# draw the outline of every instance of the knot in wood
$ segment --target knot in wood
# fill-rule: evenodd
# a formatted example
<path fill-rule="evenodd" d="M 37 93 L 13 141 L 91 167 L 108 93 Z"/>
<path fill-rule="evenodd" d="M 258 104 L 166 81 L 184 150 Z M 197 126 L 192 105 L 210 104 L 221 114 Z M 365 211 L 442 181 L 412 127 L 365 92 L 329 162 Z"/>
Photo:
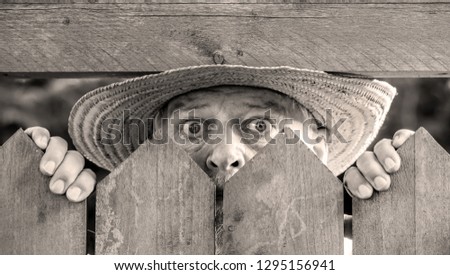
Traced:
<path fill-rule="evenodd" d="M 65 25 L 69 25 L 70 23 L 70 19 L 68 17 L 64 17 L 63 21 L 61 22 Z"/>
<path fill-rule="evenodd" d="M 215 64 L 224 64 L 225 60 L 222 52 L 220 51 L 215 51 L 213 54 L 213 60 Z"/>

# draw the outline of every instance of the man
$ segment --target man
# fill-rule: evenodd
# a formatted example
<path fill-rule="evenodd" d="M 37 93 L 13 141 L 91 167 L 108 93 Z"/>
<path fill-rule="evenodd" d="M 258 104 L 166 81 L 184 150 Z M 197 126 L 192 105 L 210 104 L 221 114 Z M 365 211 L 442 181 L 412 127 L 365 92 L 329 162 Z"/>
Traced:
<path fill-rule="evenodd" d="M 73 108 L 69 121 L 69 131 L 78 151 L 67 151 L 67 141 L 57 137 L 51 137 L 46 129 L 35 127 L 25 130 L 39 147 L 46 150 L 40 164 L 40 169 L 43 174 L 51 176 L 49 187 L 54 194 L 65 194 L 70 201 L 78 202 L 84 200 L 94 189 L 96 178 L 92 171 L 84 168 L 85 161 L 83 155 L 101 167 L 111 170 L 128 157 L 147 136 L 132 134 L 124 126 L 132 121 L 122 115 L 128 110 L 134 118 L 142 120 L 151 119 L 151 138 L 156 140 L 165 135 L 175 140 L 210 177 L 214 179 L 219 188 L 276 135 L 286 127 L 291 128 L 336 176 L 345 171 L 344 185 L 351 196 L 363 199 L 370 198 L 374 190 L 385 191 L 390 187 L 390 174 L 398 170 L 402 162 L 395 149 L 402 145 L 413 132 L 406 130 L 397 131 L 392 140 L 385 139 L 377 143 L 373 152 L 363 152 L 375 137 L 397 91 L 387 83 L 373 80 L 333 76 L 322 72 L 303 70 L 287 67 L 265 68 L 225 65 L 213 65 L 184 68 L 130 80 L 94 90 L 81 98 Z M 209 141 L 209 131 L 214 131 L 214 143 Z M 132 139 L 124 143 L 126 136 Z M 356 167 L 349 167 L 356 162 Z M 214 122 L 211 128 L 209 122 Z"/>

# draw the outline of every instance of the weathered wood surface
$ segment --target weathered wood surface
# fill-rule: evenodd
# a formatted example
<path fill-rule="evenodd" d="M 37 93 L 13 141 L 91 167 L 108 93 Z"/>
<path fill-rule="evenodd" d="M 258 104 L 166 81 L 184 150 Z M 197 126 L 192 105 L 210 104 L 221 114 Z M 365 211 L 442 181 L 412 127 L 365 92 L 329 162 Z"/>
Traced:
<path fill-rule="evenodd" d="M 218 4 L 216 3 L 229 4 L 351 4 L 388 3 L 392 4 L 403 3 L 446 3 L 450 2 L 449 0 L 0 0 L 0 3 L 5 3 L 13 4 L 11 3 L 24 4 L 35 3 L 44 4 L 63 4 L 84 3 L 88 4 L 105 3 L 116 3 L 131 4 L 142 3 L 165 4 L 191 4 L 195 3 L 200 4 L 205 3 Z"/>
<path fill-rule="evenodd" d="M 421 128 L 398 151 L 402 160 L 402 166 L 399 172 L 392 176 L 392 184 L 390 190 L 386 192 L 375 194 L 373 199 L 365 201 L 353 200 L 353 218 L 354 254 L 450 254 L 450 156 L 429 134 L 425 129 Z"/>
<path fill-rule="evenodd" d="M 450 3 L 413 4 L 253 4 L 72 4 L 68 5 L 48 4 L 5 4 L 0 6 L 0 70 L 3 75 L 22 76 L 31 76 L 35 73 L 121 73 L 151 73 L 179 67 L 206 64 L 241 64 L 255 66 L 268 66 L 285 65 L 330 71 L 342 71 L 367 74 L 378 77 L 449 76 L 450 66 L 449 28 L 443 26 L 450 26 Z"/>
<path fill-rule="evenodd" d="M 224 229 L 223 238 L 225 254 L 343 254 L 343 197 L 342 184 L 302 142 L 295 144 L 286 144 L 286 136 L 280 133 L 275 139 L 276 145 L 268 145 L 253 159 L 248 163 L 225 185 L 223 206 L 224 216 Z M 292 131 L 288 131 L 289 137 L 293 135 Z"/>
<path fill-rule="evenodd" d="M 42 175 L 38 168 L 39 163 L 43 153 L 22 130 L 18 130 L 0 149 L 0 254 L 86 254 L 86 222 L 85 203 L 70 203 L 65 197 L 52 194 L 48 187 L 49 178 Z"/>
<path fill-rule="evenodd" d="M 215 188 L 210 179 L 186 153 L 171 141 L 169 144 L 156 146 L 149 143 L 142 145 L 125 161 L 97 186 L 96 223 L 96 254 L 214 254 L 214 216 Z"/>

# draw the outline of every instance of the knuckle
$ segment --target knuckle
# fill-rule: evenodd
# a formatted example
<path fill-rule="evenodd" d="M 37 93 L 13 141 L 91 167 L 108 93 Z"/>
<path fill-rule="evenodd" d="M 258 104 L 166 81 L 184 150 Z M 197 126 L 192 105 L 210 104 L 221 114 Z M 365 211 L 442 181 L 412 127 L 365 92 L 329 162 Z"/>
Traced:
<path fill-rule="evenodd" d="M 399 138 L 406 139 L 413 135 L 415 132 L 408 129 L 401 129 L 397 131 L 396 131 L 394 135 L 395 138 Z"/>
<path fill-rule="evenodd" d="M 64 165 L 64 163 L 62 163 L 62 164 L 58 166 L 55 172 L 53 177 L 56 177 L 64 180 L 65 182 L 73 173 L 73 169 L 70 169 L 68 165 Z"/>
<path fill-rule="evenodd" d="M 388 147 L 386 146 L 391 146 L 392 142 L 392 140 L 390 139 L 385 138 L 376 143 L 374 147 L 374 151 L 376 151 L 383 150 L 381 149 Z"/>
<path fill-rule="evenodd" d="M 87 168 L 82 171 L 84 172 L 95 180 L 96 180 L 96 176 L 95 172 L 91 169 L 89 168 Z"/>
<path fill-rule="evenodd" d="M 358 188 L 356 187 L 364 182 L 364 180 L 358 168 L 354 167 L 353 167 L 349 169 L 344 176 L 344 180 L 347 185 L 350 189 L 353 189 Z"/>
<path fill-rule="evenodd" d="M 63 159 L 64 157 L 65 152 L 60 152 L 59 150 L 55 150 L 55 148 L 53 147 L 47 147 L 47 148 L 42 158 L 42 162 L 52 161 L 58 164 L 59 165 Z"/>
<path fill-rule="evenodd" d="M 37 127 L 36 130 L 42 135 L 46 136 L 50 136 L 50 133 L 48 129 L 41 127 Z"/>
<path fill-rule="evenodd" d="M 344 180 L 350 180 L 355 177 L 355 175 L 358 171 L 359 170 L 355 167 L 353 166 L 346 170 L 346 171 L 344 175 Z"/>
<path fill-rule="evenodd" d="M 359 168 L 363 166 L 368 165 L 374 158 L 374 153 L 370 151 L 366 151 L 358 158 L 356 163 Z"/>
<path fill-rule="evenodd" d="M 392 159 L 397 165 L 399 165 L 401 161 L 401 158 L 398 152 L 394 150 L 393 152 L 388 155 L 388 157 Z"/>
<path fill-rule="evenodd" d="M 77 158 L 83 158 L 83 157 L 78 151 L 74 150 L 68 150 L 67 153 L 69 155 L 72 157 Z"/>
<path fill-rule="evenodd" d="M 406 132 L 405 131 L 404 129 L 399 129 L 401 130 L 397 130 L 394 134 L 394 138 L 396 136 L 402 135 Z"/>
<path fill-rule="evenodd" d="M 84 167 L 84 161 L 85 163 L 84 157 L 77 151 L 73 150 L 69 150 L 66 155 L 67 157 L 72 159 L 76 161 L 78 163 L 82 163 Z"/>
<path fill-rule="evenodd" d="M 59 145 L 64 147 L 67 148 L 68 146 L 68 144 L 66 140 L 58 136 L 53 136 L 55 137 L 51 137 L 51 141 L 52 140 Z"/>

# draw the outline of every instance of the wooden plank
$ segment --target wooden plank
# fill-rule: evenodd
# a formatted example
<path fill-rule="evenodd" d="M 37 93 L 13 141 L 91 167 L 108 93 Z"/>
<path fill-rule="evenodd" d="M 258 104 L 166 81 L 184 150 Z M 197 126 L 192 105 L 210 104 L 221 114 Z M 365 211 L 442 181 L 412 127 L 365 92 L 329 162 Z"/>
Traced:
<path fill-rule="evenodd" d="M 450 166 L 450 156 L 429 134 L 425 129 L 421 128 L 398 150 L 402 160 L 402 166 L 399 172 L 393 174 L 391 189 L 386 192 L 374 194 L 373 200 L 353 200 L 353 250 L 355 254 L 450 254 L 450 175 L 448 171 Z"/>
<path fill-rule="evenodd" d="M 353 4 L 388 3 L 392 4 L 405 3 L 446 3 L 450 2 L 449 0 L 0 0 L 0 3 L 7 4 L 72 4 L 76 3 L 93 4 L 107 3 L 138 4 L 146 3 L 159 4 L 194 4 L 192 3 L 200 4 L 204 4 L 208 3 L 215 4 L 219 3 L 224 4 Z"/>
<path fill-rule="evenodd" d="M 446 3 L 428 4 L 248 4 L 95 4 L 45 5 L 35 4 L 25 5 L 6 4 L 0 6 L 0 71 L 2 75 L 26 75 L 31 76 L 35 73 L 95 73 L 151 73 L 186 66 L 218 63 L 257 66 L 270 66 L 285 65 L 330 71 L 342 71 L 366 74 L 378 77 L 450 76 L 450 48 L 445 38 L 450 36 L 450 28 L 441 27 L 450 25 L 450 4 Z"/>
<path fill-rule="evenodd" d="M 275 138 L 276 144 L 267 146 L 235 175 L 230 180 L 225 186 L 224 193 L 223 211 L 224 215 L 223 250 L 226 254 L 343 254 L 343 197 L 342 184 L 303 143 L 286 144 L 286 135 L 280 134 Z M 287 130 L 289 137 L 293 136 L 292 131 Z"/>
<path fill-rule="evenodd" d="M 416 196 L 416 213 L 415 217 L 416 223 L 416 254 L 450 254 L 450 156 L 433 138 L 425 129 L 421 128 L 416 132 L 415 143 L 415 153 L 416 157 L 415 168 L 416 186 L 415 190 Z"/>
<path fill-rule="evenodd" d="M 85 203 L 70 203 L 65 197 L 52 194 L 48 187 L 49 178 L 42 175 L 38 169 L 39 161 L 43 154 L 23 131 L 19 129 L 0 149 L 0 236 L 0 254 L 86 254 L 86 222 Z"/>
<path fill-rule="evenodd" d="M 415 220 L 415 159 L 415 138 L 411 137 L 398 151 L 401 157 L 402 165 L 401 170 L 391 176 L 391 187 L 387 192 L 379 193 L 374 193 L 373 197 L 369 200 L 353 200 L 353 254 L 372 254 L 376 255 L 389 254 L 415 254 L 415 230 L 414 226 Z"/>
<path fill-rule="evenodd" d="M 214 254 L 214 210 L 215 188 L 210 179 L 186 153 L 171 141 L 169 144 L 155 146 L 148 142 L 140 147 L 125 161 L 105 179 L 99 183 L 97 188 L 96 241 L 96 254 Z"/>

